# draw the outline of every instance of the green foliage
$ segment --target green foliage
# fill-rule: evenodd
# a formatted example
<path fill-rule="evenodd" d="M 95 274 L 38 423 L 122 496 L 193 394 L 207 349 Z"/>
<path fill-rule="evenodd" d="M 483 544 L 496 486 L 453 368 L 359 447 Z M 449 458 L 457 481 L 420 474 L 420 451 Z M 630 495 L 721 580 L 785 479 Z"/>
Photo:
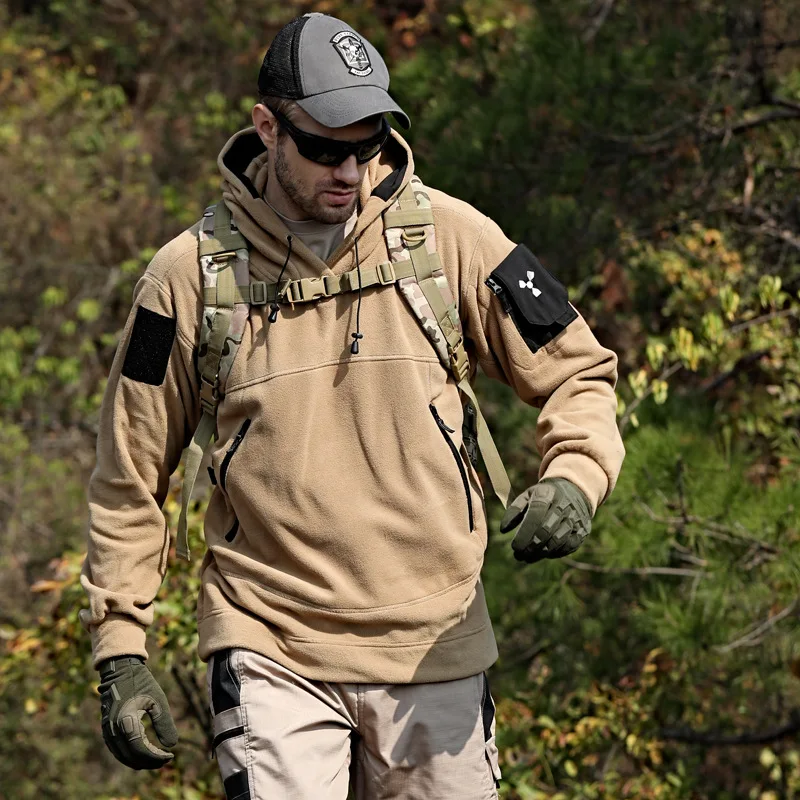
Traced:
<path fill-rule="evenodd" d="M 749 479 L 750 459 L 746 453 L 727 449 L 723 437 L 714 433 L 714 408 L 671 397 L 665 404 L 648 406 L 640 427 L 626 439 L 626 463 L 614 493 L 595 520 L 591 536 L 575 557 L 523 567 L 512 559 L 507 536 L 493 534 L 483 577 L 501 653 L 495 672 L 495 687 L 507 702 L 500 704 L 503 755 L 511 798 L 576 797 L 740 797 L 715 790 L 719 776 L 700 752 L 663 740 L 662 728 L 763 729 L 774 727 L 774 697 L 790 707 L 800 701 L 800 686 L 789 667 L 800 655 L 790 615 L 800 586 L 800 532 L 796 523 L 799 493 L 792 477 L 760 489 Z M 755 786 L 762 772 L 755 747 L 737 761 L 734 784 Z M 777 748 L 790 761 L 792 749 Z"/>

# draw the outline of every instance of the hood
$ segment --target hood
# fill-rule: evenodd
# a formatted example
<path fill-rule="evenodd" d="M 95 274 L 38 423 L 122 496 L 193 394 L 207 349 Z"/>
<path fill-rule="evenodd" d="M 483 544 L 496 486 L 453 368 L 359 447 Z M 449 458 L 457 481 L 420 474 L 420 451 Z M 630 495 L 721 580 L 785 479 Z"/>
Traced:
<path fill-rule="evenodd" d="M 259 280 L 276 281 L 288 250 L 287 236 L 291 233 L 262 197 L 268 177 L 268 153 L 252 125 L 234 134 L 221 150 L 217 162 L 222 178 L 222 195 L 240 231 L 251 244 L 251 271 Z M 353 243 L 358 238 L 359 257 L 363 262 L 383 240 L 382 213 L 411 178 L 414 170 L 413 157 L 409 144 L 393 129 L 380 155 L 369 163 L 362 185 L 359 202 L 360 210 L 355 227 L 326 262 L 322 261 L 295 236 L 292 240 L 292 252 L 284 277 L 297 278 L 342 273 L 354 268 Z"/>

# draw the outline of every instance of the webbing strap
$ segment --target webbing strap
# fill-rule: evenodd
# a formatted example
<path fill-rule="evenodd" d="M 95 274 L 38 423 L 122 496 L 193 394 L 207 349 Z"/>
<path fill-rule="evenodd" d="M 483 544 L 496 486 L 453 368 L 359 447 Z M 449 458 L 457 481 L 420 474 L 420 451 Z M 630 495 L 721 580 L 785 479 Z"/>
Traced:
<path fill-rule="evenodd" d="M 281 294 L 277 290 L 277 284 L 270 284 L 260 281 L 256 281 L 249 284 L 234 286 L 234 304 L 264 305 L 275 300 Z M 217 306 L 217 287 L 203 287 L 203 305 Z M 289 281 L 282 281 L 283 288 L 288 287 Z"/>
<path fill-rule="evenodd" d="M 507 507 L 511 491 L 511 484 L 501 458 L 479 406 L 475 393 L 467 377 L 458 383 L 458 388 L 471 399 L 476 412 L 478 446 L 492 486 L 503 507 Z"/>
<path fill-rule="evenodd" d="M 224 253 L 230 253 L 232 258 L 237 250 L 248 247 L 246 241 L 239 233 L 228 232 L 230 233 L 216 235 L 199 243 L 199 254 L 201 257 L 218 255 Z"/>
<path fill-rule="evenodd" d="M 228 265 L 218 274 L 217 281 L 217 306 L 232 309 L 234 305 L 234 298 L 236 285 L 235 278 L 235 274 L 232 266 Z"/>
<path fill-rule="evenodd" d="M 250 284 L 233 287 L 233 304 L 243 304 L 262 305 L 275 301 L 287 303 L 302 303 L 358 290 L 358 269 L 339 275 L 328 275 L 282 282 L 280 292 L 277 283 L 254 282 Z M 361 289 L 377 285 L 389 285 L 415 274 L 413 265 L 410 260 L 393 263 L 385 261 L 374 268 L 361 268 Z M 212 306 L 219 305 L 219 287 L 204 287 L 203 292 L 204 304 Z"/>
<path fill-rule="evenodd" d="M 469 380 L 469 361 L 463 342 L 463 338 L 457 326 L 458 314 L 455 304 L 446 304 L 433 273 L 443 275 L 443 270 L 438 254 L 428 252 L 426 229 L 412 226 L 406 228 L 401 235 L 409 253 L 418 284 L 425 297 L 445 339 L 450 360 L 450 367 L 455 377 L 459 389 L 471 400 L 476 412 L 478 446 L 493 488 L 504 508 L 508 505 L 511 489 L 511 484 L 501 458 L 482 413 L 476 396 Z M 408 184 L 399 197 L 401 211 L 392 213 L 406 215 L 411 213 L 408 203 L 410 198 L 416 207 L 416 200 Z"/>
<path fill-rule="evenodd" d="M 185 460 L 182 492 L 181 507 L 176 540 L 176 553 L 178 557 L 190 561 L 188 542 L 188 508 L 205 451 L 212 439 L 215 429 L 215 413 L 204 410 L 191 442 L 184 452 Z"/>
<path fill-rule="evenodd" d="M 235 276 L 232 268 L 227 264 L 217 276 L 217 306 L 214 312 L 207 344 L 207 349 L 200 378 L 200 401 L 204 410 L 214 414 L 219 400 L 218 391 L 218 379 L 220 362 L 233 315 L 235 284 Z"/>
<path fill-rule="evenodd" d="M 424 228 L 410 228 L 401 234 L 402 240 L 408 250 L 418 282 L 430 278 L 435 271 L 442 270 L 441 262 L 437 253 L 429 253 L 427 249 L 427 235 Z"/>
<path fill-rule="evenodd" d="M 414 193 L 412 183 L 409 181 L 403 188 L 398 196 L 398 203 L 401 211 L 416 211 L 419 207 Z"/>
<path fill-rule="evenodd" d="M 460 332 L 454 325 L 452 315 L 455 307 L 446 305 L 435 279 L 433 277 L 419 281 L 419 285 L 433 312 L 450 349 L 456 349 L 462 341 L 462 336 Z"/>
<path fill-rule="evenodd" d="M 216 411 L 219 401 L 219 374 L 220 364 L 233 316 L 236 290 L 236 281 L 232 262 L 228 260 L 216 275 L 215 304 L 200 379 L 200 403 L 203 413 L 190 443 L 184 452 L 185 460 L 181 507 L 181 511 L 178 524 L 176 552 L 178 557 L 190 561 L 188 542 L 188 509 L 204 453 L 214 435 L 216 424 Z M 216 205 L 214 219 L 214 239 L 199 242 L 200 256 L 211 256 L 247 245 L 240 234 L 232 232 L 230 210 L 221 202 Z M 208 246 L 204 252 L 203 245 Z"/>
<path fill-rule="evenodd" d="M 215 205 L 214 214 L 214 234 L 215 238 L 219 238 L 224 235 L 231 233 L 231 213 L 223 199 Z"/>
<path fill-rule="evenodd" d="M 390 211 L 384 212 L 384 227 L 388 228 L 412 226 L 418 226 L 434 224 L 433 211 L 429 208 L 418 208 L 416 207 L 410 210 Z"/>
<path fill-rule="evenodd" d="M 233 256 L 236 250 L 248 248 L 247 241 L 237 230 L 232 230 L 231 212 L 224 202 L 221 201 L 214 206 L 214 236 L 198 243 L 200 257 L 219 255 L 223 253 L 229 253 Z"/>
<path fill-rule="evenodd" d="M 232 321 L 236 289 L 235 271 L 229 261 L 219 271 L 216 275 L 215 299 L 213 317 L 207 343 L 207 348 L 201 373 L 200 400 L 204 410 L 214 415 L 218 401 L 218 382 L 219 368 L 225 342 Z M 223 201 L 216 205 L 214 221 L 215 225 L 215 235 L 224 237 L 230 234 L 230 213 Z M 204 298 L 204 305 L 209 305 Z"/>
<path fill-rule="evenodd" d="M 428 254 L 426 242 L 427 236 L 424 230 L 420 229 L 421 236 L 413 238 L 414 245 L 408 245 L 409 254 L 416 273 L 417 281 L 436 319 L 440 329 L 446 340 L 452 363 L 454 355 L 459 349 L 463 350 L 462 336 L 453 321 L 457 314 L 457 310 L 454 305 L 446 305 L 444 299 L 433 275 L 434 270 L 441 274 L 442 268 L 438 253 Z M 465 361 L 464 357 L 458 352 L 458 362 Z M 458 381 L 466 375 L 456 373 L 456 377 Z"/>

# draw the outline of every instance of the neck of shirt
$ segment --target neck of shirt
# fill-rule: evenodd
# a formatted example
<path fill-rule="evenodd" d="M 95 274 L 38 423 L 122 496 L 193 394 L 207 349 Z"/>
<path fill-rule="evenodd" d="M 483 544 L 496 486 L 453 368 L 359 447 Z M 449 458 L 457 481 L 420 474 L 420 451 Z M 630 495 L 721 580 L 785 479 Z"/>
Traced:
<path fill-rule="evenodd" d="M 304 244 L 324 262 L 334 251 L 355 226 L 358 214 L 356 209 L 347 221 L 340 223 L 324 223 L 313 219 L 301 220 L 294 220 L 287 217 L 272 206 L 265 200 L 291 233 L 302 240 Z"/>

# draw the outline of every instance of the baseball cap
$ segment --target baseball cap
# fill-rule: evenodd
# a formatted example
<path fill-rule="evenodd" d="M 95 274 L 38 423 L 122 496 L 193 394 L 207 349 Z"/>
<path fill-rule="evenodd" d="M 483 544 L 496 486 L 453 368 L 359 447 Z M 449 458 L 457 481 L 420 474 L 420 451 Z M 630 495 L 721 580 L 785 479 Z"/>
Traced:
<path fill-rule="evenodd" d="M 293 100 L 316 121 L 328 127 L 342 127 L 376 114 L 390 112 L 405 129 L 410 127 L 410 119 L 388 94 L 389 74 L 385 63 L 375 48 L 351 27 L 337 18 L 314 11 L 294 19 L 278 31 L 265 56 L 258 77 L 259 95 L 272 95 Z"/>

